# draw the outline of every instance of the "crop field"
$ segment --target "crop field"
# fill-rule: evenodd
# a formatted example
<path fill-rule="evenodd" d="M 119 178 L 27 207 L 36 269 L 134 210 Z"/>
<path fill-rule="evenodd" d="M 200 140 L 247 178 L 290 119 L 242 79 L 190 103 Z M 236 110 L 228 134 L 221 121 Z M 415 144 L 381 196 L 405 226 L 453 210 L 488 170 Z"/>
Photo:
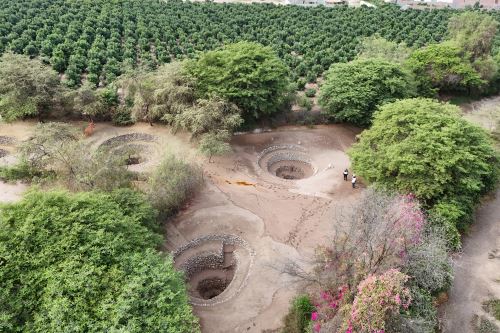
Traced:
<path fill-rule="evenodd" d="M 214 49 L 228 43 L 244 40 L 257 42 L 271 46 L 291 69 L 290 74 L 292 81 L 301 76 L 312 81 L 333 63 L 351 61 L 357 53 L 360 38 L 377 33 L 389 40 L 399 42 L 404 41 L 410 46 L 419 47 L 432 42 L 439 42 L 444 37 L 448 19 L 452 14 L 452 10 L 412 10 L 402 11 L 396 6 L 385 6 L 380 9 L 339 7 L 334 8 L 287 6 L 268 4 L 247 5 L 243 4 L 185 3 L 178 1 L 137 0 L 95 1 L 41 0 L 5 0 L 0 3 L 0 52 L 10 51 L 35 57 L 39 56 L 61 73 L 65 73 L 74 85 L 80 83 L 82 73 L 93 83 L 112 81 L 125 70 L 138 66 L 154 69 L 157 65 L 177 59 L 194 57 L 198 52 Z"/>

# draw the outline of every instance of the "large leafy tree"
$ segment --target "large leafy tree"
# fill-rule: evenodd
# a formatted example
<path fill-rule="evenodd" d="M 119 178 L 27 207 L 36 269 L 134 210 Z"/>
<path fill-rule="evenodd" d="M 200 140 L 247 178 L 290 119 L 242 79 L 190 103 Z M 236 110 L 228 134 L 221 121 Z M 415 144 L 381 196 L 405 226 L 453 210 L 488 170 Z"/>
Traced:
<path fill-rule="evenodd" d="M 61 92 L 60 82 L 56 72 L 38 60 L 32 60 L 25 56 L 6 53 L 0 59 L 0 115 L 3 120 L 10 121 L 35 116 L 41 117 L 48 112 L 56 104 Z"/>
<path fill-rule="evenodd" d="M 244 113 L 257 117 L 275 112 L 285 102 L 289 88 L 287 76 L 288 70 L 271 48 L 250 42 L 241 42 L 228 45 L 222 49 L 205 53 L 199 59 L 188 64 L 187 70 L 197 81 L 197 90 L 202 97 L 218 96 L 224 98 L 240 107 Z"/>
<path fill-rule="evenodd" d="M 363 126 L 370 125 L 373 111 L 382 104 L 403 98 L 416 96 L 416 90 L 413 78 L 410 73 L 403 69 L 400 65 L 382 60 L 357 60 L 349 63 L 333 65 L 326 74 L 325 82 L 321 87 L 319 101 L 324 111 L 334 119 L 340 121 L 344 121 Z"/>
<path fill-rule="evenodd" d="M 463 57 L 461 48 L 452 41 L 438 44 L 433 44 L 415 51 L 410 57 L 408 61 L 408 65 L 413 71 L 418 79 L 419 85 L 419 89 L 422 94 L 431 94 L 437 89 L 443 91 L 462 91 L 480 87 L 486 83 L 472 65 L 468 59 Z"/>
<path fill-rule="evenodd" d="M 468 11 L 451 17 L 448 23 L 448 37 L 452 40 L 456 41 L 459 47 L 470 56 L 473 60 L 490 55 L 494 39 L 497 32 L 498 22 L 490 15 L 478 12 Z"/>
<path fill-rule="evenodd" d="M 355 171 L 370 182 L 376 183 L 383 187 L 403 192 L 412 192 L 429 207 L 446 207 L 440 217 L 449 221 L 451 217 L 445 213 L 454 211 L 453 224 L 458 224 L 460 219 L 464 219 L 472 206 L 479 201 L 480 196 L 495 187 L 498 176 L 498 156 L 487 133 L 482 129 L 468 122 L 460 116 L 458 107 L 428 99 L 418 98 L 398 101 L 381 107 L 375 115 L 372 127 L 361 134 L 360 141 L 349 151 Z"/>
<path fill-rule="evenodd" d="M 129 190 L 121 190 L 110 194 L 96 193 L 71 194 L 64 192 L 34 192 L 29 194 L 19 203 L 4 206 L 0 211 L 0 331 L 8 332 L 199 332 L 198 325 L 187 302 L 186 291 L 182 276 L 173 267 L 171 258 L 161 256 L 154 248 L 160 244 L 161 236 L 153 231 L 157 228 L 154 211 L 142 196 Z"/>

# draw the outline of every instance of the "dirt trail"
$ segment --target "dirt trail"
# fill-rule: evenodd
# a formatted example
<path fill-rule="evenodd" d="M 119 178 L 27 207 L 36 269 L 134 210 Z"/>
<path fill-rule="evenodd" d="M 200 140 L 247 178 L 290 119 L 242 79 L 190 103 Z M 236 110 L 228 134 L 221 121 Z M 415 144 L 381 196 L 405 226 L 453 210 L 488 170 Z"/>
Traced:
<path fill-rule="evenodd" d="M 500 250 L 500 190 L 497 190 L 495 197 L 488 200 L 476 213 L 476 220 L 468 236 L 466 236 L 463 245 L 463 251 L 456 260 L 455 277 L 452 288 L 449 294 L 449 301 L 442 307 L 441 311 L 444 322 L 443 333 L 465 333 L 472 332 L 471 319 L 474 314 L 482 315 L 486 314 L 481 307 L 481 303 L 493 297 L 500 298 L 500 252 L 491 258 L 490 254 L 496 249 Z"/>

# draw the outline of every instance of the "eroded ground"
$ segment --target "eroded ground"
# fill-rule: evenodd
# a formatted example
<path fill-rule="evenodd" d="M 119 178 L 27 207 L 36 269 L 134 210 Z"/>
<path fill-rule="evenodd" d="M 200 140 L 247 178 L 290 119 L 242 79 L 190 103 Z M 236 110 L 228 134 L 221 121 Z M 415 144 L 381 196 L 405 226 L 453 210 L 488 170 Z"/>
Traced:
<path fill-rule="evenodd" d="M 95 150 L 107 145 L 113 149 L 141 149 L 145 152 L 137 157 L 129 167 L 137 171 L 150 171 L 159 161 L 163 153 L 168 151 L 202 165 L 206 184 L 202 190 L 176 218 L 165 225 L 166 241 L 164 248 L 175 254 L 177 267 L 185 269 L 189 267 L 189 286 L 195 313 L 200 317 L 203 332 L 253 332 L 272 331 L 280 328 L 282 316 L 288 311 L 290 299 L 305 287 L 302 282 L 282 272 L 285 264 L 292 261 L 307 269 L 311 269 L 314 250 L 319 244 L 326 244 L 333 229 L 333 216 L 338 209 L 349 206 L 363 190 L 351 188 L 351 183 L 343 181 L 342 172 L 350 164 L 345 152 L 360 130 L 341 125 L 321 126 L 313 129 L 289 127 L 268 132 L 235 136 L 232 142 L 234 153 L 224 157 L 214 158 L 210 164 L 206 158 L 198 155 L 186 134 L 173 135 L 167 127 L 138 124 L 131 127 L 115 127 L 108 124 L 97 124 L 94 135 L 86 140 Z M 0 124 L 0 134 L 21 141 L 29 137 L 34 128 L 35 123 L 18 123 L 10 125 Z M 16 200 L 27 186 L 0 184 L 1 200 Z M 80 131 L 85 127 L 85 123 L 73 123 Z M 15 146 L 9 147 L 10 155 L 15 156 Z"/>

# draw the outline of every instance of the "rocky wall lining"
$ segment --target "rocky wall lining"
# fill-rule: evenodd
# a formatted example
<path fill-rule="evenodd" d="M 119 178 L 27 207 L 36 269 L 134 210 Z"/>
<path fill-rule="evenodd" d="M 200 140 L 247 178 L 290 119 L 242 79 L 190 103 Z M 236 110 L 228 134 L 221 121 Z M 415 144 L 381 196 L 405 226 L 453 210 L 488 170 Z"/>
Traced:
<path fill-rule="evenodd" d="M 104 142 L 100 144 L 99 148 L 109 147 L 113 147 L 114 145 L 132 142 L 136 141 L 153 142 L 157 142 L 159 138 L 155 136 L 150 134 L 144 133 L 128 133 L 130 134 L 125 134 L 113 137 L 104 141 Z"/>
<path fill-rule="evenodd" d="M 209 252 L 205 251 L 196 256 L 192 257 L 185 262 L 181 266 L 187 276 L 191 277 L 194 274 L 205 269 L 216 268 L 221 268 L 224 260 L 224 245 L 236 245 L 246 250 L 249 255 L 249 261 L 246 276 L 236 290 L 227 292 L 233 282 L 241 273 L 240 259 L 237 253 L 233 251 L 233 265 L 235 265 L 235 269 L 232 281 L 230 282 L 225 291 L 211 299 L 206 300 L 192 296 L 190 301 L 192 305 L 201 306 L 214 306 L 225 302 L 236 295 L 246 286 L 254 260 L 255 252 L 246 241 L 235 235 L 220 235 L 215 234 L 205 236 L 195 239 L 179 248 L 173 252 L 174 261 L 180 254 L 189 249 L 195 248 L 206 242 L 221 241 L 220 251 L 214 252 Z M 203 268 L 200 269 L 200 264 Z"/>
<path fill-rule="evenodd" d="M 15 138 L 7 136 L 0 136 L 0 145 L 11 145 L 15 144 L 17 140 Z"/>

